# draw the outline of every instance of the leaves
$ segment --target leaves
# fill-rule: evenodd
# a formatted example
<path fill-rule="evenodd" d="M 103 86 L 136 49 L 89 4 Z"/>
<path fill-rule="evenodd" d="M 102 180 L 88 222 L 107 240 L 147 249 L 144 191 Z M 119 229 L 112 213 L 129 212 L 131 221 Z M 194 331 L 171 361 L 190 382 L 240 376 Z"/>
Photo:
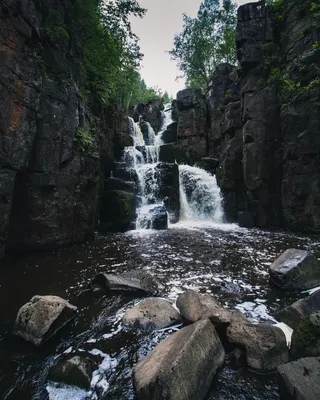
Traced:
<path fill-rule="evenodd" d="M 174 36 L 174 48 L 169 52 L 172 59 L 178 62 L 178 66 L 185 77 L 187 85 L 193 87 L 200 87 L 205 90 L 217 65 L 223 62 L 235 63 L 236 59 L 235 32 L 237 19 L 236 16 L 236 6 L 232 0 L 224 0 L 222 8 L 220 7 L 219 0 L 204 0 L 201 4 L 196 18 L 191 18 L 185 14 L 183 16 L 183 30 Z"/>

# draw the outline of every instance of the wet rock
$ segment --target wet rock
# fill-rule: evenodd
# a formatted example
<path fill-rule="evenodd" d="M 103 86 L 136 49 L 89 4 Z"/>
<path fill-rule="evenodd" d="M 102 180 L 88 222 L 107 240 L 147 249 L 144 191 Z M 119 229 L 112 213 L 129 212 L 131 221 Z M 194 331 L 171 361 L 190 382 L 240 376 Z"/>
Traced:
<path fill-rule="evenodd" d="M 135 193 L 136 189 L 136 186 L 134 182 L 126 181 L 122 179 L 116 178 L 109 178 L 105 180 L 104 190 L 107 191 L 111 191 L 116 190 L 125 191 L 131 193 Z"/>
<path fill-rule="evenodd" d="M 239 212 L 238 213 L 238 223 L 240 227 L 252 228 L 254 226 L 254 222 L 253 213 L 249 211 L 241 211 Z"/>
<path fill-rule="evenodd" d="M 163 206 L 157 206 L 152 209 L 151 214 L 150 223 L 150 227 L 151 229 L 160 230 L 164 230 L 168 228 L 168 214 L 165 207 Z"/>
<path fill-rule="evenodd" d="M 170 222 L 173 223 L 177 222 L 179 218 L 180 206 L 180 200 L 179 177 L 179 170 L 177 164 L 159 163 L 156 168 L 157 173 L 158 177 L 158 194 L 159 198 L 164 199 L 164 205 L 169 214 Z"/>
<path fill-rule="evenodd" d="M 136 270 L 117 275 L 113 274 L 106 274 L 100 273 L 91 281 L 90 285 L 95 292 L 99 287 L 107 291 L 142 292 L 147 294 L 156 296 L 160 294 L 163 290 L 163 286 L 160 281 L 155 278 L 154 276 L 147 272 L 142 270 Z"/>
<path fill-rule="evenodd" d="M 315 357 L 320 356 L 320 312 L 314 313 L 302 320 L 298 327 L 293 331 L 291 342 L 290 354 L 293 359 L 297 359 L 305 357 Z"/>
<path fill-rule="evenodd" d="M 280 399 L 285 400 L 289 399 L 296 400 L 315 400 L 320 398 L 320 357 L 316 358 L 310 357 L 309 358 L 305 358 L 279 366 L 277 370 L 280 393 Z"/>
<path fill-rule="evenodd" d="M 177 122 L 173 122 L 173 123 L 167 126 L 167 128 L 162 134 L 161 138 L 165 144 L 173 143 L 177 142 L 177 128 L 178 124 Z"/>
<path fill-rule="evenodd" d="M 320 290 L 317 291 L 305 298 L 299 300 L 287 307 L 276 312 L 273 316 L 278 320 L 284 322 L 292 328 L 294 329 L 298 327 L 298 326 L 304 318 L 315 312 L 320 312 Z"/>
<path fill-rule="evenodd" d="M 182 317 L 189 322 L 193 323 L 204 318 L 208 318 L 215 325 L 217 329 L 221 327 L 226 327 L 232 323 L 248 322 L 245 317 L 240 311 L 231 311 L 222 307 L 212 296 L 205 294 L 200 294 L 192 290 L 188 290 L 180 295 L 177 300 L 177 306 Z"/>
<path fill-rule="evenodd" d="M 137 305 L 130 309 L 126 312 L 123 318 L 123 324 L 127 326 L 135 328 L 139 328 L 147 330 L 153 330 L 162 329 L 170 326 L 177 323 L 181 322 L 181 318 L 179 314 L 171 304 L 167 301 L 163 299 L 153 298 L 149 298 L 141 301 Z"/>
<path fill-rule="evenodd" d="M 285 363 L 289 361 L 289 356 L 286 339 L 285 335 L 281 329 L 271 325 L 258 325 L 238 323 L 230 325 L 227 330 L 227 336 L 230 343 L 232 343 L 245 349 L 247 365 L 256 371 L 263 372 L 267 372 L 275 370 L 277 366 Z"/>
<path fill-rule="evenodd" d="M 106 192 L 105 192 L 101 199 L 100 216 L 100 228 L 103 230 L 120 231 L 120 232 L 128 230 L 131 228 L 136 215 L 136 198 L 134 194 L 130 193 L 120 190 L 111 190 Z"/>
<path fill-rule="evenodd" d="M 160 145 L 159 157 L 159 161 L 161 162 L 170 163 L 174 163 L 175 161 L 175 155 L 174 148 L 172 144 L 166 144 L 161 146 Z"/>
<path fill-rule="evenodd" d="M 33 297 L 29 302 L 22 306 L 18 312 L 13 329 L 13 334 L 18 336 L 35 345 L 40 346 L 50 338 L 73 318 L 75 317 L 77 308 L 65 300 L 57 296 L 37 296 L 39 295 Z"/>
<path fill-rule="evenodd" d="M 318 286 L 320 283 L 320 266 L 316 257 L 306 251 L 298 249 L 287 249 L 270 267 L 269 272 L 271 281 L 276 285 L 284 289 L 309 289 Z"/>
<path fill-rule="evenodd" d="M 62 357 L 53 365 L 49 373 L 48 379 L 52 381 L 65 383 L 65 384 L 79 387 L 88 390 L 90 389 L 91 377 L 93 371 L 96 366 L 94 362 L 91 359 L 78 356 L 74 356 L 69 358 Z"/>
<path fill-rule="evenodd" d="M 168 337 L 162 342 L 144 359 L 137 364 L 134 369 L 133 374 L 134 383 L 137 399 L 150 400 L 158 400 L 162 399 L 173 400 L 202 400 L 206 395 L 209 389 L 212 380 L 218 368 L 222 366 L 225 357 L 225 353 L 222 345 L 213 325 L 206 318 L 192 325 L 186 327 Z"/>
<path fill-rule="evenodd" d="M 219 160 L 215 158 L 207 157 L 202 157 L 201 160 L 201 167 L 206 170 L 214 172 L 218 166 L 219 164 Z"/>

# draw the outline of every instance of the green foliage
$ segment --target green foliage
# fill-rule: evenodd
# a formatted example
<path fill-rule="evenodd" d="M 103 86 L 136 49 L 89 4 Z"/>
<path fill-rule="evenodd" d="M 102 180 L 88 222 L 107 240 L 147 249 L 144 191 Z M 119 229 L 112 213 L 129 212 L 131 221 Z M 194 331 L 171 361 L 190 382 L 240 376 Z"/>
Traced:
<path fill-rule="evenodd" d="M 196 18 L 191 18 L 184 13 L 183 18 L 184 23 L 182 31 L 174 36 L 174 48 L 169 52 L 172 59 L 178 62 L 178 66 L 186 80 L 188 86 L 195 87 L 200 87 L 205 90 L 218 64 L 223 62 L 236 63 L 235 31 L 237 22 L 236 11 L 236 6 L 232 0 L 224 0 L 222 8 L 218 0 L 204 0 L 201 4 Z"/>
<path fill-rule="evenodd" d="M 54 45 L 58 45 L 64 42 L 64 44 L 69 44 L 70 36 L 68 32 L 65 24 L 60 13 L 56 10 L 50 9 L 47 14 L 44 18 L 44 22 L 42 26 L 41 31 L 42 36 L 48 40 Z"/>
<path fill-rule="evenodd" d="M 89 124 L 87 121 L 82 127 L 78 127 L 74 141 L 78 144 L 81 150 L 97 158 L 99 157 L 99 155 L 96 150 L 97 149 L 96 142 L 96 132 L 95 127 L 94 129 L 95 124 Z"/>

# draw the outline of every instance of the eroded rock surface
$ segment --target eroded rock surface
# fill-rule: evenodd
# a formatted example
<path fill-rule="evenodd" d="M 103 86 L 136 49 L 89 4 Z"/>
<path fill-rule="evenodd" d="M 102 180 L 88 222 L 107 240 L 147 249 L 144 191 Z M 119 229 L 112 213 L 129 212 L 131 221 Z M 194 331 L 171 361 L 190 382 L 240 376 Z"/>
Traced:
<path fill-rule="evenodd" d="M 173 306 L 167 301 L 163 299 L 155 298 L 149 298 L 143 300 L 133 307 L 128 310 L 125 314 L 123 318 L 123 324 L 130 327 L 134 327 L 149 330 L 163 329 L 177 323 L 181 322 L 181 318 L 179 314 Z"/>
<path fill-rule="evenodd" d="M 225 353 L 222 345 L 214 327 L 208 319 L 204 319 L 184 328 L 168 337 L 162 342 L 144 359 L 139 362 L 134 368 L 133 375 L 135 388 L 137 399 L 150 400 L 202 400 L 206 395 L 212 380 L 218 368 L 222 366 L 225 357 Z"/>
<path fill-rule="evenodd" d="M 19 309 L 13 328 L 13 334 L 18 336 L 31 343 L 37 346 L 41 346 L 45 342 L 72 319 L 75 317 L 77 308 L 65 300 L 57 296 L 34 296 L 30 301 Z"/>
<path fill-rule="evenodd" d="M 306 251 L 298 249 L 287 249 L 270 267 L 269 272 L 271 281 L 276 285 L 284 289 L 309 289 L 318 286 L 320 283 L 320 265 L 316 257 Z"/>

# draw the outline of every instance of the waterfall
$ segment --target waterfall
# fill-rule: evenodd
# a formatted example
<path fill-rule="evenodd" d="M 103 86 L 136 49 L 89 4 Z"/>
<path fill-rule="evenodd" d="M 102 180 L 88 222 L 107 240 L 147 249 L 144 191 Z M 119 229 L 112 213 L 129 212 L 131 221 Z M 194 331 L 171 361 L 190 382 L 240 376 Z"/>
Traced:
<path fill-rule="evenodd" d="M 159 133 L 156 135 L 149 122 L 144 122 L 148 128 L 147 137 L 145 142 L 139 123 L 135 123 L 133 119 L 129 117 L 130 129 L 130 133 L 134 141 L 134 146 L 124 148 L 123 161 L 127 164 L 128 168 L 134 169 L 137 175 L 138 193 L 138 203 L 136 225 L 136 229 L 146 229 L 150 228 L 150 220 L 153 215 L 153 211 L 164 204 L 158 196 L 158 173 L 157 166 L 159 162 L 159 153 L 160 147 L 163 143 L 162 138 L 162 133 L 172 121 L 171 116 L 171 109 L 165 109 L 162 113 L 162 125 Z"/>
<path fill-rule="evenodd" d="M 180 220 L 185 221 L 209 220 L 214 222 L 223 223 L 223 216 L 222 199 L 220 189 L 217 184 L 215 176 L 213 176 L 204 170 L 200 168 L 187 165 L 179 165 L 180 187 Z"/>

